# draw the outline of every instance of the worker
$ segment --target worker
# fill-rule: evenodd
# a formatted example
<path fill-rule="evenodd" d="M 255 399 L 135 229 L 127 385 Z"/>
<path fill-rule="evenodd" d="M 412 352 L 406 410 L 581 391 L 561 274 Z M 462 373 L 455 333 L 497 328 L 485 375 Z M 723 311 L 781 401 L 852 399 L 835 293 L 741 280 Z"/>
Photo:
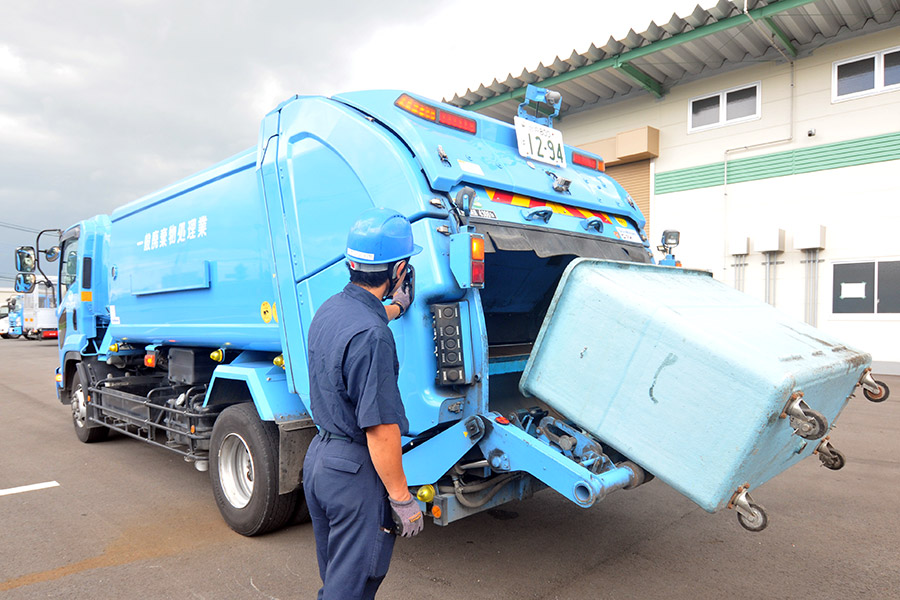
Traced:
<path fill-rule="evenodd" d="M 414 296 L 414 276 L 406 280 L 410 257 L 423 250 L 413 242 L 411 225 L 404 215 L 390 209 L 374 208 L 363 212 L 350 229 L 345 254 L 351 280 L 342 291 L 325 301 L 317 311 L 309 328 L 308 355 L 311 411 L 319 431 L 310 446 L 303 466 L 303 485 L 314 530 L 319 570 L 323 585 L 318 594 L 319 600 L 347 600 L 373 598 L 389 567 L 395 536 L 412 537 L 421 531 L 424 519 L 417 500 L 410 494 L 402 465 L 401 436 L 408 431 L 408 423 L 398 387 L 399 366 L 394 339 L 387 322 L 406 313 Z"/>

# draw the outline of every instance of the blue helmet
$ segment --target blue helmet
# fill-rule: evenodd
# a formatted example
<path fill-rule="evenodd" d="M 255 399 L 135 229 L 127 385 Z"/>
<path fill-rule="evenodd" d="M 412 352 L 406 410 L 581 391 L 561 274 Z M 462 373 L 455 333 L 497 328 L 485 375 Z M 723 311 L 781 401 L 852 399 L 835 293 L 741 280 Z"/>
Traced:
<path fill-rule="evenodd" d="M 410 222 L 404 215 L 391 209 L 383 208 L 371 208 L 363 212 L 352 226 L 348 235 L 346 249 L 344 255 L 351 263 L 351 268 L 362 270 L 386 270 L 392 262 L 408 258 L 421 252 L 422 248 L 414 243 Z M 366 267 L 358 268 L 363 265 L 379 265 L 375 269 Z"/>

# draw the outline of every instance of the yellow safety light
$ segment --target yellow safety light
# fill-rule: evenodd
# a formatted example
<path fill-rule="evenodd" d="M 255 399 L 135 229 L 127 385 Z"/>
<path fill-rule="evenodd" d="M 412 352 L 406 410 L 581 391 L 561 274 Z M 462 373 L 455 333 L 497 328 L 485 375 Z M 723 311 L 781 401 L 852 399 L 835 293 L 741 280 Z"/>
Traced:
<path fill-rule="evenodd" d="M 434 485 L 428 484 L 420 487 L 418 490 L 416 495 L 417 499 L 423 502 L 428 503 L 432 502 L 434 498 L 435 494 L 435 490 Z"/>
<path fill-rule="evenodd" d="M 285 364 L 284 359 L 282 354 L 277 355 L 273 360 L 274 365 L 282 368 L 283 369 L 285 368 Z"/>
<path fill-rule="evenodd" d="M 210 357 L 213 361 L 221 363 L 224 359 L 224 350 L 220 348 L 210 353 Z"/>
<path fill-rule="evenodd" d="M 113 353 L 117 353 L 119 350 L 119 345 L 118 343 L 114 343 L 109 346 L 109 352 Z"/>
<path fill-rule="evenodd" d="M 58 373 L 55 376 L 55 380 L 57 383 L 61 383 L 62 381 L 62 374 Z"/>

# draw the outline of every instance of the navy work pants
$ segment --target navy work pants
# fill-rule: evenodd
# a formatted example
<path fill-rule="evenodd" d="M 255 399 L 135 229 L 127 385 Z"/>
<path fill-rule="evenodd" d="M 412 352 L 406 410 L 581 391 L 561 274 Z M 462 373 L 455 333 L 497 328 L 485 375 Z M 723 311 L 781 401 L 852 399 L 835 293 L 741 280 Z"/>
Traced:
<path fill-rule="evenodd" d="M 349 600 L 374 598 L 377 590 L 387 573 L 396 535 L 389 532 L 393 524 L 386 491 L 374 468 L 367 446 L 337 439 L 324 440 L 317 435 L 313 440 L 304 461 L 303 474 L 303 485 L 315 535 L 318 564 L 323 585 L 318 594 L 319 600 Z"/>

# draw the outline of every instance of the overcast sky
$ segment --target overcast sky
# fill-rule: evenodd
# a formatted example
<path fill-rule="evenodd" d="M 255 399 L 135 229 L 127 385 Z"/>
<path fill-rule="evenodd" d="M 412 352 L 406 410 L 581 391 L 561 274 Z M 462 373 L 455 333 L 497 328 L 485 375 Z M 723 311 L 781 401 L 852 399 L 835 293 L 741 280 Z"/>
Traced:
<path fill-rule="evenodd" d="M 650 21 L 667 22 L 673 13 L 688 14 L 697 3 L 707 7 L 715 2 L 695 0 L 572 1 L 445 0 L 441 2 L 394 0 L 365 1 L 177 0 L 28 0 L 4 2 L 0 10 L 0 287 L 8 286 L 14 271 L 12 252 L 17 245 L 34 243 L 34 234 L 2 226 L 10 223 L 33 229 L 65 228 L 79 220 L 114 209 L 255 144 L 261 116 L 294 93 L 331 95 L 345 91 L 379 88 L 407 89 L 440 100 L 546 62 L 625 35 L 630 27 L 643 32 Z"/>

